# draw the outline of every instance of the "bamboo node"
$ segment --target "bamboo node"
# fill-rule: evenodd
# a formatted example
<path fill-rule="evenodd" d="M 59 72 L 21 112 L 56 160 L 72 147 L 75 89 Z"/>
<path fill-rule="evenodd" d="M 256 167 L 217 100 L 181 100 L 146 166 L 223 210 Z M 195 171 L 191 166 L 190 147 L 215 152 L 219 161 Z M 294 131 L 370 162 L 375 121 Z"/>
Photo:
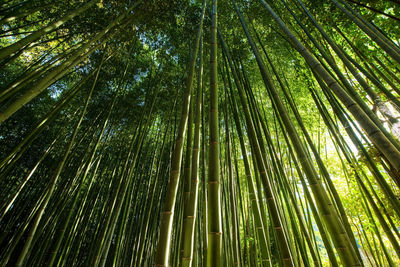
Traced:
<path fill-rule="evenodd" d="M 170 211 L 166 211 L 162 212 L 162 214 L 172 214 L 174 212 Z"/>
<path fill-rule="evenodd" d="M 371 131 L 373 132 L 369 133 L 368 134 L 370 137 L 378 133 L 380 131 L 378 130 L 374 130 L 376 131 Z"/>
<path fill-rule="evenodd" d="M 348 109 L 353 106 L 357 104 L 354 102 L 349 105 L 345 107 Z"/>
<path fill-rule="evenodd" d="M 331 87 L 333 84 L 338 83 L 334 80 L 328 84 L 326 85 L 329 87 Z"/>
<path fill-rule="evenodd" d="M 209 232 L 209 234 L 214 235 L 218 235 L 222 236 L 222 232 Z"/>
<path fill-rule="evenodd" d="M 313 70 L 317 68 L 319 65 L 320 67 L 320 63 L 316 62 L 315 61 L 313 65 L 310 65 L 310 66 Z"/>

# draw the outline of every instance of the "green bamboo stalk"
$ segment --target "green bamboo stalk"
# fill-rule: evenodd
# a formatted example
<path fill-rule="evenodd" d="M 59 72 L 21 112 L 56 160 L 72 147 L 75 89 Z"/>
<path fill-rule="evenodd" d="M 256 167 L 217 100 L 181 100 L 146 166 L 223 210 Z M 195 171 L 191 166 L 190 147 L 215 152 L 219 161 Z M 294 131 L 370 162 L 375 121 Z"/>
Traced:
<path fill-rule="evenodd" d="M 219 144 L 218 109 L 218 89 L 217 66 L 217 0 L 212 0 L 211 30 L 210 53 L 210 106 L 209 129 L 209 138 L 208 177 L 208 197 L 207 201 L 208 205 L 208 236 L 207 259 L 207 267 L 221 267 L 222 249 L 222 233 L 221 210 L 221 193 L 220 170 L 220 166 L 219 162 L 220 158 Z"/>
<path fill-rule="evenodd" d="M 57 170 L 51 181 L 50 185 L 46 193 L 46 197 L 37 214 L 32 227 L 29 233 L 28 238 L 20 255 L 17 262 L 17 266 L 23 266 L 28 256 L 31 249 L 33 239 L 35 238 L 36 231 L 38 227 L 49 201 L 52 196 L 57 182 L 62 171 L 67 158 L 75 141 L 76 136 L 79 128 L 81 124 L 94 88 L 100 71 L 101 67 L 99 67 L 95 78 L 94 83 L 89 93 L 79 119 L 75 126 L 72 136 L 66 148 L 64 156 L 58 165 Z M 105 53 L 103 53 L 103 58 L 100 64 L 102 66 Z"/>
<path fill-rule="evenodd" d="M 186 89 L 183 98 L 182 111 L 180 121 L 179 120 L 178 133 L 176 139 L 175 146 L 171 163 L 170 179 L 169 179 L 167 191 L 161 219 L 160 232 L 157 248 L 156 262 L 156 266 L 168 266 L 169 256 L 169 251 L 172 234 L 173 211 L 175 206 L 177 190 L 178 189 L 180 169 L 183 149 L 183 143 L 186 131 L 190 101 L 191 90 L 194 72 L 194 68 L 198 50 L 205 9 L 205 5 L 203 5 L 202 13 L 200 19 L 199 28 L 197 33 L 195 45 L 190 62 L 188 66 L 188 75 L 186 85 Z"/>
<path fill-rule="evenodd" d="M 355 266 L 359 266 L 359 259 L 354 251 L 348 236 L 338 215 L 333 207 L 325 190 L 323 189 L 321 181 L 309 157 L 305 152 L 305 148 L 300 139 L 289 116 L 287 111 L 282 102 L 271 80 L 258 51 L 248 31 L 243 18 L 238 11 L 239 18 L 241 19 L 242 25 L 257 61 L 260 71 L 268 92 L 276 107 L 283 122 L 294 147 L 298 157 L 306 174 L 317 203 L 318 209 L 322 215 L 331 237 L 335 245 L 344 264 Z M 283 22 L 279 19 L 266 2 L 262 0 L 263 4 L 274 17 L 278 21 L 284 26 Z"/>
<path fill-rule="evenodd" d="M 194 132 L 194 138 L 192 156 L 192 162 L 191 166 L 192 170 L 191 175 L 191 187 L 189 197 L 187 200 L 187 209 L 186 218 L 184 218 L 183 239 L 182 246 L 183 250 L 181 262 L 183 266 L 191 267 L 193 262 L 195 235 L 195 228 L 199 188 L 199 171 L 200 149 L 200 127 L 202 107 L 202 76 L 203 72 L 202 61 L 202 40 L 200 40 L 199 55 L 199 67 L 197 83 L 198 91 L 197 90 L 195 116 L 194 123 L 195 127 Z"/>
<path fill-rule="evenodd" d="M 333 3 L 341 10 L 355 23 L 375 42 L 389 55 L 395 60 L 399 63 L 400 63 L 400 51 L 398 47 L 394 45 L 394 43 L 390 41 L 381 34 L 376 30 L 372 29 L 367 25 L 366 25 L 365 21 L 361 20 L 360 17 L 353 15 L 356 12 L 350 12 L 347 5 L 343 5 L 337 1 L 335 0 L 331 0 L 332 4 Z"/>
<path fill-rule="evenodd" d="M 259 200 L 256 193 L 256 189 L 251 171 L 247 150 L 244 141 L 243 133 L 239 119 L 238 114 L 239 113 L 235 99 L 231 93 L 230 96 L 231 104 L 233 112 L 232 112 L 236 127 L 236 131 L 237 131 L 245 169 L 245 174 L 247 183 L 249 190 L 249 197 L 251 204 L 253 214 L 257 231 L 258 238 L 260 245 L 262 264 L 264 266 L 272 266 L 272 262 L 268 243 L 265 232 L 266 230 L 265 223 L 262 218 L 259 204 Z M 232 92 L 232 87 L 228 71 L 227 72 L 226 70 L 227 78 L 228 79 L 224 79 L 224 82 L 228 81 L 228 85 L 231 92 Z M 227 63 L 224 56 L 225 69 L 228 70 L 228 68 Z"/>
<path fill-rule="evenodd" d="M 377 126 L 373 122 L 345 91 L 327 71 L 301 43 L 297 39 L 284 23 L 265 1 L 261 0 L 262 3 L 290 40 L 294 46 L 304 58 L 312 69 L 324 80 L 327 85 L 336 95 L 351 113 L 366 132 L 370 139 L 374 144 L 387 158 L 396 170 L 400 170 L 400 153 L 396 148 Z"/>
<path fill-rule="evenodd" d="M 271 214 L 271 220 L 273 220 L 273 224 L 276 235 L 279 241 L 278 243 L 281 255 L 283 261 L 286 266 L 293 266 L 293 262 L 292 257 L 287 238 L 283 230 L 281 222 L 281 216 L 278 211 L 279 210 L 277 205 L 276 198 L 273 193 L 272 188 L 271 182 L 267 174 L 262 154 L 261 155 L 260 147 L 258 142 L 254 124 L 253 124 L 247 104 L 245 100 L 244 93 L 237 74 L 234 67 L 227 48 L 222 38 L 221 34 L 219 34 L 220 39 L 223 50 L 226 55 L 230 67 L 233 75 L 235 83 L 239 93 L 242 104 L 243 111 L 246 118 L 246 124 L 248 129 L 249 139 L 251 143 L 253 153 L 255 153 L 256 160 L 257 164 L 257 169 L 262 179 L 261 179 L 263 184 L 267 200 L 269 210 Z"/>
<path fill-rule="evenodd" d="M 240 265 L 239 238 L 238 227 L 237 214 L 236 209 L 237 211 L 235 185 L 232 162 L 232 156 L 231 137 L 229 128 L 228 109 L 228 105 L 226 95 L 226 90 L 225 93 L 225 107 L 224 118 L 225 122 L 226 142 L 226 152 L 228 175 L 229 186 L 230 192 L 229 197 L 230 195 L 230 210 L 232 226 L 232 231 L 231 238 L 233 254 L 233 265 L 238 266 Z"/>
<path fill-rule="evenodd" d="M 0 49 L 0 60 L 2 60 L 8 56 L 9 56 L 16 52 L 22 48 L 26 45 L 35 41 L 42 37 L 44 35 L 53 31 L 58 28 L 66 22 L 72 19 L 76 16 L 83 12 L 100 0 L 92 0 L 77 9 L 70 12 L 66 15 L 55 22 L 41 29 L 36 31 L 30 35 L 7 47 Z"/>

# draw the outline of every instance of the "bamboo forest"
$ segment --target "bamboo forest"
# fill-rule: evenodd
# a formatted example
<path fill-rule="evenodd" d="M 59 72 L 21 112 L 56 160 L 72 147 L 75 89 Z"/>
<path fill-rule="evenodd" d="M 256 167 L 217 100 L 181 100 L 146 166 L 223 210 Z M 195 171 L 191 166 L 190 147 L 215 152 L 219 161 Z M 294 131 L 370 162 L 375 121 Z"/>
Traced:
<path fill-rule="evenodd" d="M 111 0 L 0 0 L 0 266 L 92 266 L 277 267 L 400 266 L 400 0 L 392 0 Z"/>

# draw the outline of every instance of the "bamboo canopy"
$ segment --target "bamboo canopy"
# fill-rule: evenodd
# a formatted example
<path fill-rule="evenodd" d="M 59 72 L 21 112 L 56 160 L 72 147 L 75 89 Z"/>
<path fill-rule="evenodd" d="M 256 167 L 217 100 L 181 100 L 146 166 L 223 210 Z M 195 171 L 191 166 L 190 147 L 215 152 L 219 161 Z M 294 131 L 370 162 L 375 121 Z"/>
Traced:
<path fill-rule="evenodd" d="M 103 0 L 5 0 L 0 3 L 0 266 L 208 266 L 259 266 L 263 267 L 288 266 L 400 266 L 400 1 L 338 0 L 181 1 Z"/>

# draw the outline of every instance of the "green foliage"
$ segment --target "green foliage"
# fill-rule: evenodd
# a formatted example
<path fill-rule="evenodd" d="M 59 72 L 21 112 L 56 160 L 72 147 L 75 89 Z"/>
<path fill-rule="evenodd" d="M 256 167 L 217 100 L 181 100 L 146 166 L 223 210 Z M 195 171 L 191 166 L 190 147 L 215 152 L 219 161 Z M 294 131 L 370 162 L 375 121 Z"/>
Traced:
<path fill-rule="evenodd" d="M 161 217 L 171 169 L 171 161 L 179 124 L 188 73 L 201 13 L 201 1 L 178 1 L 102 0 L 0 61 L 0 115 L 35 89 L 38 95 L 25 102 L 0 124 L 0 266 L 12 266 L 18 261 L 35 218 L 41 218 L 24 265 L 39 266 L 49 264 L 52 259 L 60 266 L 109 266 L 149 266 L 154 264 Z M 301 164 L 305 159 L 298 156 L 286 125 L 270 93 L 231 1 L 218 1 L 218 29 L 225 41 L 235 70 L 223 61 L 227 55 L 218 39 L 218 57 L 219 157 L 221 184 L 221 209 L 223 230 L 222 263 L 233 264 L 231 206 L 236 205 L 241 264 L 253 267 L 267 256 L 262 253 L 256 222 L 245 165 L 248 156 L 267 242 L 272 266 L 281 266 L 281 252 L 267 197 L 268 191 L 260 177 L 264 167 L 294 262 L 301 264 L 314 263 L 313 251 L 323 267 L 331 261 L 327 240 L 334 238 L 316 222 L 322 212 L 313 213 L 311 206 L 320 204 L 315 193 L 307 198 L 302 182 L 311 188 Z M 332 91 L 311 70 L 308 62 L 297 50 L 260 1 L 237 1 L 271 79 L 305 150 L 305 155 L 321 180 L 321 187 L 338 213 L 338 221 L 348 222 L 366 266 L 400 264 L 399 253 L 388 233 L 399 243 L 399 222 L 400 172 L 372 140 L 371 135 Z M 386 115 L 344 62 L 303 11 L 298 0 L 267 1 L 294 35 L 347 93 L 357 97 L 377 116 L 374 125 L 382 125 L 379 132 L 391 138 L 390 143 L 398 152 L 399 106 L 393 99 L 400 100 L 399 62 L 331 1 L 306 0 L 302 2 L 333 42 L 350 56 L 352 65 L 390 112 Z M 0 52 L 84 5 L 88 1 L 6 0 L 0 4 Z M 199 201 L 196 222 L 194 262 L 199 266 L 206 262 L 206 201 L 210 151 L 206 150 L 210 140 L 207 127 L 210 117 L 210 76 L 211 20 L 206 8 L 203 30 L 203 111 L 201 128 Z M 373 32 L 386 41 L 394 54 L 399 54 L 399 1 L 340 0 L 372 25 Z M 178 190 L 171 237 L 171 266 L 179 266 L 183 205 L 183 184 L 178 176 Z M 70 152 L 65 154 L 92 86 L 93 92 Z M 53 178 L 65 155 L 65 164 L 47 205 L 43 204 Z M 234 120 L 233 99 L 238 103 L 238 118 L 244 137 L 239 136 Z M 235 179 L 233 189 L 228 182 L 228 157 L 232 158 Z M 231 132 L 232 152 L 228 156 L 226 140 L 227 126 Z M 238 84 L 242 87 L 248 112 L 240 101 Z M 373 199 L 367 199 L 359 181 L 364 182 Z M 254 125 L 257 142 L 250 138 L 250 122 Z M 198 91 L 195 74 L 192 92 L 192 102 Z M 259 150 L 265 167 L 254 160 Z M 246 145 L 247 155 L 242 154 L 240 140 Z M 54 74 L 54 78 L 38 89 L 40 84 Z M 300 226 L 301 218 L 305 221 L 306 234 Z M 377 204 L 378 211 L 372 209 L 371 200 Z M 297 242 L 294 227 L 301 232 Z M 383 223 L 390 225 L 390 232 L 385 231 Z M 119 18 L 120 22 L 103 32 Z M 327 178 L 331 179 L 335 188 L 330 187 Z M 43 215 L 38 215 L 41 207 L 45 207 Z M 387 183 L 388 193 L 381 184 Z M 234 70 L 240 79 L 235 81 Z M 70 213 L 70 224 L 65 224 Z M 58 242 L 58 251 L 52 251 Z M 335 189 L 340 199 L 334 197 Z M 247 111 L 251 119 L 244 117 Z M 342 204 L 345 214 L 339 210 Z"/>

